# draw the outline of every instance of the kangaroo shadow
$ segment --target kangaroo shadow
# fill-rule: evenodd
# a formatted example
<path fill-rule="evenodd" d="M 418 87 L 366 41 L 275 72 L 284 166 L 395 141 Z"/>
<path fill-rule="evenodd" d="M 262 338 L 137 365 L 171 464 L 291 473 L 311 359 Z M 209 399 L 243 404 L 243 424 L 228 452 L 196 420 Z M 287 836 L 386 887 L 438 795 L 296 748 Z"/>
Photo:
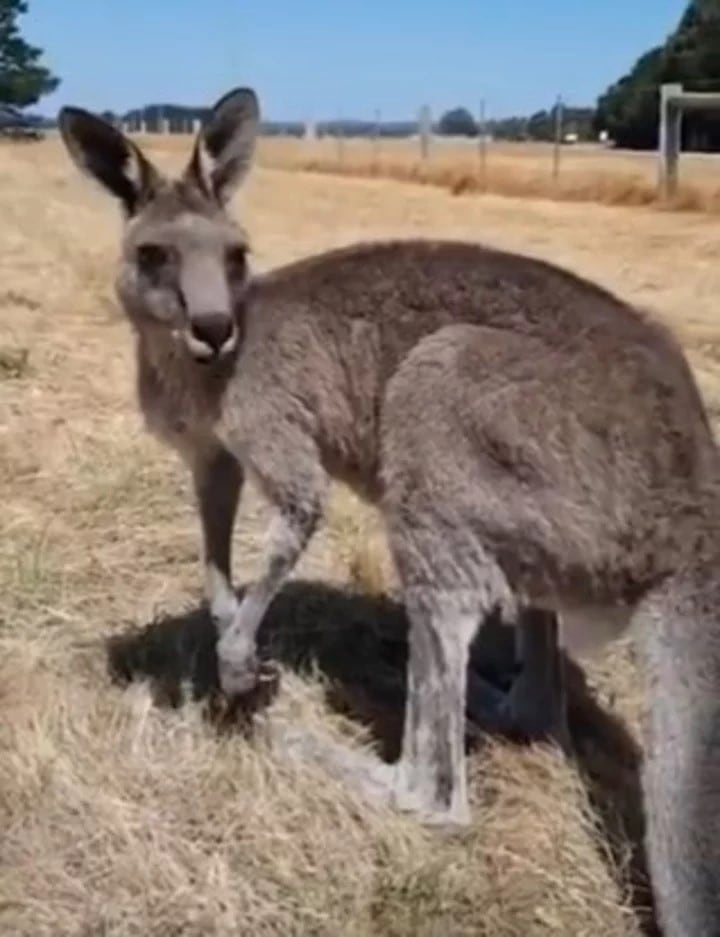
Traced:
<path fill-rule="evenodd" d="M 328 679 L 327 701 L 335 710 L 369 727 L 381 757 L 392 762 L 399 754 L 403 726 L 408 622 L 403 606 L 387 597 L 372 597 L 316 582 L 298 580 L 288 583 L 272 603 L 259 632 L 260 653 L 301 674 L 317 667 Z M 565 656 L 564 661 L 568 694 L 568 718 L 574 754 L 618 868 L 627 868 L 627 887 L 642 932 L 648 937 L 659 937 L 644 849 L 644 813 L 640 783 L 641 749 L 620 719 L 602 708 L 592 694 L 580 667 Z M 219 691 L 215 632 L 205 608 L 201 606 L 107 638 L 108 671 L 115 682 L 128 683 L 135 679 L 149 679 L 157 704 L 178 707 L 184 702 L 184 687 L 189 687 L 191 697 L 198 701 L 215 697 Z M 472 646 L 470 667 L 491 686 L 506 692 L 516 671 L 513 629 L 494 616 L 479 632 Z M 479 734 L 468 732 L 468 747 L 476 746 Z"/>

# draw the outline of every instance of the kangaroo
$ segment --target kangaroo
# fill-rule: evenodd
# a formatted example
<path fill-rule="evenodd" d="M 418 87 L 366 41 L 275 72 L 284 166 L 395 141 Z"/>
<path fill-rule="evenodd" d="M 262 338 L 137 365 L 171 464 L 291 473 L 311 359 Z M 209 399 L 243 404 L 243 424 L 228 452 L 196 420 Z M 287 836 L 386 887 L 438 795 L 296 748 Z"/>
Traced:
<path fill-rule="evenodd" d="M 227 693 L 245 692 L 257 681 L 256 634 L 264 613 L 295 565 L 321 519 L 331 478 L 346 482 L 382 509 L 411 624 L 406 712 L 401 756 L 388 777 L 393 803 L 434 823 L 463 825 L 469 818 L 463 742 L 466 701 L 477 696 L 467 674 L 468 647 L 480 623 L 496 609 L 517 617 L 523 667 L 503 712 L 534 735 L 562 736 L 562 688 L 556 665 L 559 620 L 563 643 L 602 641 L 635 623 L 647 663 L 649 711 L 644 783 L 648 807 L 648 849 L 659 910 L 668 937 L 718 937 L 720 921 L 720 458 L 697 386 L 678 343 L 666 329 L 610 293 L 551 264 L 478 245 L 422 239 L 360 244 L 311 257 L 256 277 L 249 273 L 247 236 L 228 212 L 228 202 L 250 168 L 260 119 L 256 93 L 241 87 L 215 104 L 180 178 L 164 178 L 130 138 L 83 109 L 63 108 L 59 128 L 72 159 L 120 201 L 125 218 L 117 292 L 136 337 L 139 402 L 149 429 L 178 451 L 192 472 L 202 524 L 206 598 L 219 632 L 220 682 Z M 232 589 L 230 539 L 244 478 L 252 477 L 275 510 L 261 573 L 238 602 Z"/>

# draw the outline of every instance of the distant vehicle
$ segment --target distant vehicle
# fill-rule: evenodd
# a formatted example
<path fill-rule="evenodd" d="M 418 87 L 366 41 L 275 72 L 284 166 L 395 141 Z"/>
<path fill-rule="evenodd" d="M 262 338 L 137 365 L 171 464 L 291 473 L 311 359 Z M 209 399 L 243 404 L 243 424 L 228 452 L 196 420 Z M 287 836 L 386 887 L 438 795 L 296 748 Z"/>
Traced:
<path fill-rule="evenodd" d="M 41 140 L 44 136 L 39 120 L 24 114 L 13 106 L 0 104 L 0 138 L 6 138 L 24 140 Z"/>

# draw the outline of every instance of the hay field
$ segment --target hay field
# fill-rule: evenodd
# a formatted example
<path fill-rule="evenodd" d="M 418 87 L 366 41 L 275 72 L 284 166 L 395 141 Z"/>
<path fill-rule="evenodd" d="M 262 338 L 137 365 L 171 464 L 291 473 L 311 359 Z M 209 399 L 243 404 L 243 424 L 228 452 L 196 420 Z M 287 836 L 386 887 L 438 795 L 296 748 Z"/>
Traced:
<path fill-rule="evenodd" d="M 267 138 L 261 148 L 261 159 L 268 166 L 309 170 L 333 174 L 386 178 L 440 186 L 456 193 L 487 192 L 513 197 L 544 197 L 569 201 L 589 201 L 603 204 L 637 206 L 658 204 L 657 160 L 655 154 L 612 150 L 592 143 L 561 147 L 558 178 L 553 176 L 553 149 L 552 144 L 495 142 L 488 144 L 484 164 L 481 160 L 477 143 L 449 141 L 438 138 L 433 142 L 427 162 L 420 160 L 418 140 L 382 140 L 377 143 L 367 139 L 340 140 L 328 138 L 311 141 Z M 675 209 L 717 212 L 720 208 L 720 158 L 705 154 L 687 154 L 682 157 L 680 173 L 681 184 L 671 206 Z"/>
<path fill-rule="evenodd" d="M 77 175 L 55 140 L 40 145 L 0 147 L 0 628 L 0 933 L 20 937 L 163 937 L 316 935 L 320 937 L 547 937 L 629 937 L 640 934 L 646 899 L 639 877 L 636 730 L 643 700 L 629 645 L 618 646 L 589 667 L 590 693 L 575 679 L 570 723 L 579 749 L 576 766 L 541 748 L 526 750 L 495 740 L 471 759 L 474 828 L 455 838 L 421 830 L 414 821 L 365 806 L 318 767 L 303 766 L 235 735 L 218 736 L 201 718 L 199 703 L 173 710 L 154 705 L 148 686 L 115 687 L 106 673 L 104 638 L 166 614 L 171 628 L 187 627 L 200 590 L 199 539 L 188 479 L 176 458 L 145 434 L 135 408 L 130 333 L 115 307 L 110 280 L 120 220 L 112 203 Z M 477 239 L 554 259 L 656 310 L 684 339 L 713 414 L 720 418 L 720 330 L 714 308 L 720 288 L 718 233 L 711 217 L 495 197 L 456 197 L 440 189 L 261 168 L 236 203 L 250 230 L 258 269 L 363 237 L 426 234 Z M 376 593 L 389 578 L 376 521 L 339 490 L 329 520 L 303 561 L 282 613 L 300 638 L 309 635 L 354 661 L 356 675 L 398 610 L 342 592 L 352 582 Z M 371 741 L 345 710 L 374 710 L 376 731 L 397 736 L 398 700 L 363 701 L 347 687 L 324 692 L 328 679 L 287 672 L 271 718 L 312 725 L 320 733 L 351 735 L 358 745 Z M 237 525 L 235 566 L 239 583 L 256 571 L 266 509 L 250 490 Z M 154 141 L 157 158 L 165 167 L 179 166 L 178 141 Z"/>

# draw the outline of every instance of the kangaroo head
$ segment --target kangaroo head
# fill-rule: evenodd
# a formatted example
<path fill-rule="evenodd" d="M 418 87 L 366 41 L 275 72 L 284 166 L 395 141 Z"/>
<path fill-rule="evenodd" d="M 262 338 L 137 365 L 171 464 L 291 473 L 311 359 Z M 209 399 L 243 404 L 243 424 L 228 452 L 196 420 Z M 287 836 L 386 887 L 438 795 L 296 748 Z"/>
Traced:
<path fill-rule="evenodd" d="M 223 96 L 212 108 L 209 119 L 197 137 L 191 157 L 181 177 L 166 178 L 132 141 L 111 125 L 85 110 L 67 106 L 60 111 L 59 125 L 63 141 L 75 163 L 121 202 L 125 219 L 120 270 L 116 282 L 117 294 L 130 320 L 140 332 L 159 328 L 182 338 L 194 359 L 208 363 L 233 353 L 238 343 L 238 321 L 247 285 L 246 255 L 248 248 L 246 236 L 225 210 L 229 200 L 251 166 L 259 122 L 259 105 L 254 91 L 240 87 Z"/>

